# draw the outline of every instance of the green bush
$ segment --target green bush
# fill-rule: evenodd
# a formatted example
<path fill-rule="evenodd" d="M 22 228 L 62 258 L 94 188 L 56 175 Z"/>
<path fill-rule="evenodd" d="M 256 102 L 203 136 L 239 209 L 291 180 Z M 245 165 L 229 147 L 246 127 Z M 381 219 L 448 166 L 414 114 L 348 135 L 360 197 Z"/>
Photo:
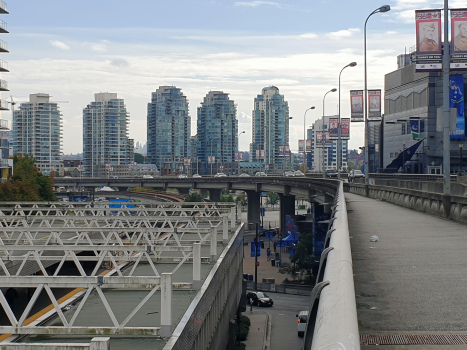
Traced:
<path fill-rule="evenodd" d="M 239 325 L 238 340 L 241 341 L 245 341 L 247 338 L 249 331 L 249 330 L 251 323 L 249 318 L 245 316 L 241 316 L 240 319 Z"/>

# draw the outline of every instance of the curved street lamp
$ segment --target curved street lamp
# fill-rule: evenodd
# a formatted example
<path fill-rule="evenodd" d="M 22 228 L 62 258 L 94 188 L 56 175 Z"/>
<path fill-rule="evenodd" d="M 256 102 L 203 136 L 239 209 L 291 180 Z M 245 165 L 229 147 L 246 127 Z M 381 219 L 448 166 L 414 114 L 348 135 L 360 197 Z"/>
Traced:
<path fill-rule="evenodd" d="M 336 92 L 337 90 L 338 89 L 334 88 L 325 93 L 325 94 L 323 98 L 323 112 L 322 131 L 322 166 L 323 178 L 325 178 L 325 169 L 324 171 L 325 161 L 324 157 L 325 151 L 324 152 L 325 147 L 325 135 L 324 131 L 325 121 L 325 99 L 328 93 L 332 92 Z"/>
<path fill-rule="evenodd" d="M 342 156 L 341 153 L 342 149 L 341 130 L 341 75 L 343 70 L 348 67 L 353 67 L 357 66 L 357 62 L 351 62 L 351 63 L 342 68 L 339 74 L 339 95 L 338 100 L 339 98 L 338 109 L 338 134 L 337 155 L 337 167 L 338 177 L 340 180 L 340 165 Z"/>
<path fill-rule="evenodd" d="M 306 170 L 306 166 L 305 168 L 306 160 L 306 121 L 305 123 L 306 118 L 306 114 L 308 110 L 312 110 L 315 109 L 315 106 L 312 106 L 307 109 L 304 114 L 304 136 L 303 141 L 304 139 L 303 159 L 303 171 L 305 174 Z"/>
<path fill-rule="evenodd" d="M 365 164 L 364 162 L 365 168 L 365 185 L 369 185 L 369 159 L 368 138 L 369 140 L 368 131 L 368 119 L 367 90 L 368 92 L 367 85 L 367 68 L 366 45 L 366 26 L 368 21 L 371 16 L 377 13 L 384 13 L 390 11 L 390 5 L 383 5 L 372 12 L 367 18 L 364 25 L 364 109 L 365 139 Z"/>

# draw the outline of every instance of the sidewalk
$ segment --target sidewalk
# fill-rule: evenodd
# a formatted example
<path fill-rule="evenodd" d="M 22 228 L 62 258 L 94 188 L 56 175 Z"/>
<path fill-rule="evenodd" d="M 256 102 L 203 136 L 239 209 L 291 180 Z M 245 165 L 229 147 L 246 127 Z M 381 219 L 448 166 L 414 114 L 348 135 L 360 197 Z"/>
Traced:
<path fill-rule="evenodd" d="M 251 322 L 250 329 L 248 335 L 247 340 L 244 342 L 246 346 L 246 350 L 268 350 L 270 346 L 271 317 L 267 312 L 257 309 L 253 309 L 253 313 L 248 310 L 243 314 L 249 318 Z"/>

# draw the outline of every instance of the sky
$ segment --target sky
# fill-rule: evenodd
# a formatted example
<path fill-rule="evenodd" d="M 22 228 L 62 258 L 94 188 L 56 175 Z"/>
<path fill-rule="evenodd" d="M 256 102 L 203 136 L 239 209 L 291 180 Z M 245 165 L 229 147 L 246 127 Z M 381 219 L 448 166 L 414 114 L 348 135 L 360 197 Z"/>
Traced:
<path fill-rule="evenodd" d="M 443 8 L 443 2 L 431 0 L 398 0 L 381 3 L 370 0 L 287 0 L 268 1 L 256 0 L 231 1 L 213 0 L 96 0 L 23 0 L 7 2 L 9 14 L 0 16 L 8 25 L 9 34 L 2 34 L 0 38 L 8 43 L 10 53 L 1 54 L 0 59 L 8 62 L 10 72 L 1 74 L 1 79 L 8 80 L 10 91 L 1 93 L 1 99 L 26 102 L 32 93 L 49 93 L 58 102 L 63 115 L 63 153 L 82 153 L 82 110 L 94 97 L 96 92 L 113 92 L 124 99 L 130 116 L 130 136 L 137 142 L 146 143 L 146 114 L 151 95 L 159 86 L 172 85 L 179 87 L 188 98 L 192 135 L 196 134 L 196 110 L 209 90 L 227 92 L 237 105 L 239 132 L 246 131 L 239 139 L 239 150 L 247 151 L 252 140 L 251 119 L 254 99 L 265 86 L 276 85 L 290 105 L 290 146 L 292 151 L 298 151 L 298 139 L 303 137 L 304 113 L 308 107 L 316 106 L 305 115 L 307 128 L 323 114 L 323 97 L 327 91 L 338 87 L 339 71 L 350 62 L 357 61 L 357 66 L 343 70 L 341 77 L 341 117 L 348 117 L 350 112 L 349 90 L 364 88 L 363 25 L 368 15 L 381 5 L 391 5 L 391 12 L 372 15 L 367 24 L 368 89 L 384 89 L 384 75 L 397 69 L 397 56 L 415 45 L 414 9 Z M 352 123 L 349 149 L 356 149 L 363 145 L 363 123 Z M 325 115 L 337 114 L 339 100 L 336 92 L 328 94 L 325 100 Z M 466 8 L 467 1 L 450 0 L 450 8 Z M 1 118 L 11 120 L 11 112 L 2 112 Z"/>

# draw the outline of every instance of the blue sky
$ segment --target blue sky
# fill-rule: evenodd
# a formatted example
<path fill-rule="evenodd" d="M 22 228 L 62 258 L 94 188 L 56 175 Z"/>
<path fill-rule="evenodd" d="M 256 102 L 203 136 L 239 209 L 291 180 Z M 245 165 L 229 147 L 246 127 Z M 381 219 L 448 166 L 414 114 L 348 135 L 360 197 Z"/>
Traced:
<path fill-rule="evenodd" d="M 130 116 L 130 136 L 141 143 L 146 141 L 146 107 L 152 92 L 162 85 L 173 85 L 180 87 L 189 100 L 192 120 L 192 135 L 196 134 L 196 108 L 209 90 L 219 90 L 229 93 L 238 106 L 239 131 L 247 131 L 240 139 L 240 150 L 248 150 L 251 139 L 251 113 L 254 98 L 265 86 L 276 85 L 289 103 L 291 115 L 290 141 L 291 149 L 296 151 L 298 138 L 303 134 L 303 112 L 313 104 L 317 108 L 307 114 L 307 126 L 322 114 L 323 96 L 330 88 L 337 87 L 339 70 L 354 60 L 358 65 L 343 72 L 341 95 L 342 117 L 349 113 L 349 89 L 363 89 L 363 25 L 368 14 L 383 4 L 389 4 L 392 9 L 389 13 L 373 15 L 368 24 L 368 56 L 369 88 L 384 88 L 384 75 L 396 69 L 396 56 L 415 44 L 414 27 L 414 9 L 442 8 L 442 1 L 423 0 L 391 1 L 383 3 L 368 0 L 348 1 L 341 0 L 245 1 L 172 0 L 144 1 L 97 0 L 93 1 L 49 0 L 8 2 L 9 15 L 2 15 L 1 19 L 8 23 L 9 34 L 3 34 L 0 38 L 8 43 L 10 52 L 0 57 L 9 63 L 10 73 L 1 74 L 9 83 L 11 91 L 2 93 L 2 98 L 10 100 L 10 94 L 19 102 L 27 100 L 29 93 L 44 92 L 53 96 L 53 100 L 70 102 L 61 104 L 64 121 L 64 153 L 82 153 L 82 108 L 92 100 L 95 92 L 115 92 L 125 100 Z M 363 129 L 360 122 L 351 125 L 351 149 L 363 144 Z M 337 111 L 338 97 L 336 93 L 326 96 L 326 115 Z M 466 1 L 450 1 L 450 8 L 466 7 Z M 10 119 L 10 112 L 5 112 L 1 118 Z"/>

